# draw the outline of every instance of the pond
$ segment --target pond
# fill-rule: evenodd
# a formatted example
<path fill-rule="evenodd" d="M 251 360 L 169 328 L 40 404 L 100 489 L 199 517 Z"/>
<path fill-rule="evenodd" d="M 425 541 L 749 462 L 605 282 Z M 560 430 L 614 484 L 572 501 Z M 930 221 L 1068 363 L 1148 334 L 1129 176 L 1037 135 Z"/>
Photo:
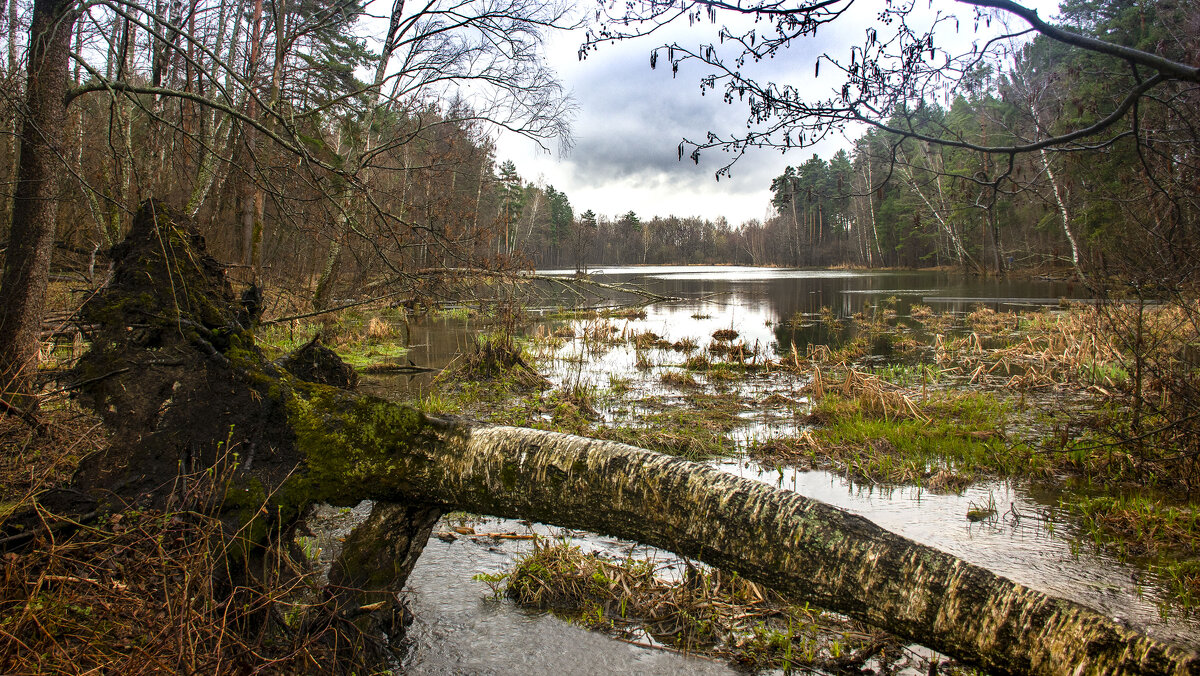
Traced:
<path fill-rule="evenodd" d="M 886 299 L 900 316 L 908 314 L 914 304 L 925 304 L 937 310 L 965 312 L 980 306 L 1002 309 L 1055 308 L 1064 300 L 1087 300 L 1087 288 L 1071 282 L 1032 279 L 1016 280 L 962 276 L 943 272 L 915 271 L 866 272 L 831 270 L 802 270 L 732 266 L 635 266 L 591 270 L 591 278 L 600 282 L 626 285 L 678 300 L 647 304 L 645 319 L 630 325 L 631 330 L 647 330 L 676 338 L 707 338 L 716 330 L 733 327 L 747 344 L 784 353 L 794 343 L 802 354 L 806 344 L 828 342 L 831 336 L 819 317 L 825 307 L 838 319 L 870 310 Z M 411 347 L 408 357 L 421 366 L 442 367 L 471 345 L 472 337 L 490 326 L 487 321 L 426 316 L 415 318 L 407 328 Z M 580 301 L 558 289 L 549 289 L 541 308 L 531 307 L 530 312 L 547 314 Z M 391 380 L 386 387 L 424 388 L 432 377 L 420 375 Z M 539 270 L 544 277 L 570 279 L 574 270 Z M 620 364 L 602 363 L 592 370 L 607 373 L 626 371 Z M 546 320 L 539 325 L 553 327 L 563 322 Z M 637 296 L 626 295 L 624 302 L 637 301 Z"/>
<path fill-rule="evenodd" d="M 597 409 L 604 423 L 637 425 L 645 405 L 665 411 L 689 406 L 697 392 L 737 402 L 737 421 L 727 435 L 734 446 L 798 431 L 803 425 L 791 409 L 780 411 L 760 404 L 773 394 L 803 405 L 802 380 L 794 374 L 763 373 L 726 383 L 699 374 L 691 396 L 664 384 L 663 373 L 678 369 L 684 357 L 667 345 L 685 339 L 704 346 L 718 330 L 736 331 L 755 359 L 776 358 L 835 340 L 829 319 L 871 315 L 886 309 L 903 318 L 918 304 L 943 312 L 968 312 L 979 307 L 1054 310 L 1063 300 L 1086 301 L 1086 288 L 1052 280 L 991 280 L 931 272 L 869 272 L 721 267 L 617 267 L 591 271 L 593 280 L 632 286 L 673 299 L 645 305 L 643 315 L 564 319 L 552 302 L 529 310 L 537 318 L 527 330 L 530 335 L 565 337 L 542 348 L 539 370 L 557 388 L 573 385 L 603 390 L 618 383 L 629 392 L 618 405 L 599 397 Z M 1163 639 L 1200 646 L 1200 622 L 1165 609 L 1152 574 L 1082 544 L 1074 524 L 1055 509 L 1056 495 L 1025 482 L 981 482 L 960 494 L 934 493 L 920 488 L 861 485 L 827 472 L 763 467 L 742 457 L 713 462 L 720 469 L 781 486 L 862 515 L 895 532 L 957 555 L 1036 589 L 1084 603 Z M 433 538 L 405 590 L 417 614 L 406 669 L 410 673 L 719 673 L 725 666 L 587 633 L 548 615 L 527 612 L 506 601 L 491 598 L 487 586 L 471 577 L 504 570 L 529 543 L 466 538 L 448 542 Z M 475 335 L 489 328 L 489 322 L 468 318 L 414 319 L 409 327 L 410 359 L 423 366 L 442 367 L 471 345 Z M 387 396 L 414 397 L 428 390 L 429 377 L 371 377 L 365 386 Z M 585 533 L 567 533 L 586 550 L 627 552 L 632 545 Z M 594 339 L 601 334 L 629 336 L 649 332 L 662 341 L 656 346 Z M 978 524 L 965 519 L 966 511 L 981 504 L 995 504 L 997 515 Z M 494 522 L 481 530 L 518 528 L 511 522 Z M 546 277 L 569 278 L 575 271 L 542 271 Z M 886 344 L 874 350 L 881 361 L 889 358 Z M 535 524 L 527 527 L 546 533 L 559 531 Z"/>

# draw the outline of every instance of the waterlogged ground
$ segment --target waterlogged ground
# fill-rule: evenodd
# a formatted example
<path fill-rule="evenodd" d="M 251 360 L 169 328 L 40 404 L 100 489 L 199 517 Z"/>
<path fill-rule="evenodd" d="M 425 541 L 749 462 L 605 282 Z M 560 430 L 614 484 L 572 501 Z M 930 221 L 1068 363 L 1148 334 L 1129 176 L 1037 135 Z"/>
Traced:
<path fill-rule="evenodd" d="M 652 674 L 685 673 L 712 675 L 737 673 L 723 663 L 656 648 L 644 637 L 621 641 L 578 627 L 547 613 L 520 609 L 509 600 L 494 597 L 486 584 L 471 579 L 478 574 L 500 574 L 511 567 L 515 556 L 530 549 L 528 541 L 498 540 L 485 536 L 459 536 L 448 542 L 434 535 L 411 576 L 404 595 L 416 617 L 408 635 L 409 648 L 403 666 L 408 674 L 520 674 L 524 676 L 571 674 Z M 514 521 L 488 518 L 466 521 L 477 533 L 539 533 L 547 537 L 564 539 L 619 558 L 632 553 L 629 545 L 584 533 L 568 532 L 538 524 L 524 525 Z M 437 529 L 447 540 L 450 527 L 463 521 L 455 519 L 442 522 Z M 631 549 L 635 556 L 664 556 L 646 548 Z"/>
<path fill-rule="evenodd" d="M 1084 604 L 1138 627 L 1154 637 L 1200 647 L 1200 624 L 1195 616 L 1185 617 L 1178 611 L 1171 613 L 1154 580 L 1143 568 L 1122 562 L 1088 544 L 1080 544 L 1080 532 L 1067 515 L 1054 508 L 1053 495 L 1039 494 L 1026 484 L 983 482 L 970 486 L 961 494 L 933 492 L 910 486 L 894 487 L 863 486 L 823 471 L 768 470 L 749 461 L 718 462 L 722 469 L 795 491 L 861 515 L 894 532 L 952 554 L 1035 589 Z M 997 515 L 975 522 L 966 519 L 968 510 L 995 503 Z"/>
<path fill-rule="evenodd" d="M 595 279 L 636 285 L 679 300 L 649 304 L 637 312 L 569 313 L 547 309 L 526 329 L 526 347 L 548 384 L 491 419 L 558 427 L 563 405 L 538 407 L 537 402 L 565 398 L 585 409 L 587 430 L 620 429 L 663 431 L 692 425 L 708 428 L 703 454 L 718 468 L 817 498 L 864 516 L 893 531 L 951 553 L 1034 588 L 1091 606 L 1160 638 L 1200 647 L 1200 622 L 1169 602 L 1157 577 L 1136 562 L 1123 562 L 1094 547 L 1070 516 L 1057 509 L 1058 494 L 1029 481 L 975 481 L 960 492 L 850 481 L 845 471 L 803 470 L 770 460 L 765 467 L 746 456 L 744 450 L 776 438 L 794 438 L 809 427 L 811 372 L 786 368 L 787 361 L 811 356 L 815 345 L 857 345 L 860 368 L 937 362 L 928 345 L 947 340 L 971 340 L 972 331 L 952 319 L 980 307 L 1056 307 L 1061 297 L 1078 294 L 1072 286 L 1047 282 L 979 282 L 923 273 L 814 272 L 725 268 L 641 268 L 613 272 Z M 588 633 L 547 615 L 529 612 L 491 596 L 489 588 L 472 576 L 502 572 L 531 545 L 526 541 L 461 536 L 450 542 L 434 537 L 406 589 L 417 616 L 407 670 L 413 673 L 719 673 L 723 666 Z M 422 366 L 442 367 L 473 346 L 475 335 L 490 328 L 488 322 L 468 316 L 414 321 L 408 328 L 412 346 L 407 357 Z M 908 387 L 935 387 L 1025 377 L 1019 365 L 1005 363 L 1002 372 L 939 365 L 908 376 Z M 386 395 L 437 403 L 440 384 L 429 375 L 412 378 L 372 378 L 366 386 Z M 624 558 L 633 546 L 584 533 L 569 535 L 584 548 Z M 516 532 L 520 524 L 490 521 L 473 525 L 478 532 Z M 855 327 L 886 319 L 895 328 L 883 339 Z M 912 321 L 924 306 L 948 321 Z M 905 334 L 920 336 L 906 349 Z M 980 351 L 985 340 L 973 338 Z"/>

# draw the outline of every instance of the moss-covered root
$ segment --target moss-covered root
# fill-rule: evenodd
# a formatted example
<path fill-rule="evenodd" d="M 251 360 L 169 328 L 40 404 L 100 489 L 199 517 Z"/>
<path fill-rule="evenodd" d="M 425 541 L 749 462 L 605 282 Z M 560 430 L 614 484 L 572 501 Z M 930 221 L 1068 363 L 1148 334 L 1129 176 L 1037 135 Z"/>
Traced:
<path fill-rule="evenodd" d="M 1150 639 L 1080 605 L 1036 592 L 957 558 L 892 534 L 867 520 L 805 497 L 685 461 L 620 444 L 534 430 L 502 427 L 443 433 L 443 443 L 413 443 L 412 418 L 397 426 L 406 440 L 403 448 L 386 449 L 377 432 L 371 433 L 372 450 L 366 454 L 324 454 L 327 473 L 341 456 L 347 459 L 339 474 L 358 477 L 356 488 L 383 496 L 397 490 L 412 499 L 505 516 L 529 518 L 563 526 L 590 529 L 655 545 L 741 574 L 798 598 L 861 620 L 996 673 L 1077 674 L 1200 674 L 1200 656 Z M 362 482 L 366 470 L 377 475 L 375 481 Z"/>
<path fill-rule="evenodd" d="M 370 516 L 349 534 L 338 557 L 330 568 L 327 592 L 336 601 L 339 614 L 353 622 L 365 637 L 384 635 L 393 637 L 402 635 L 411 616 L 397 598 L 424 547 L 441 512 L 435 505 L 404 505 L 377 501 L 373 506 Z M 365 640 L 360 649 L 370 650 L 385 648 Z M 380 660 L 389 657 L 384 651 L 372 657 Z"/>
<path fill-rule="evenodd" d="M 347 598 L 354 598 L 363 607 L 393 596 L 402 589 L 429 537 L 441 511 L 433 505 L 404 505 L 378 501 L 373 506 L 370 516 L 347 536 L 340 554 L 331 567 L 329 575 L 332 584 L 346 591 Z"/>

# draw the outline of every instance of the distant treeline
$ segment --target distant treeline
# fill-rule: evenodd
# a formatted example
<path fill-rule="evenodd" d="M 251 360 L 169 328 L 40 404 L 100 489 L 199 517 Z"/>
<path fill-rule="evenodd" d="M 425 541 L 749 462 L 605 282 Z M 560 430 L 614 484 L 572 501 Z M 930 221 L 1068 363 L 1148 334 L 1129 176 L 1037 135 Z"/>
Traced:
<path fill-rule="evenodd" d="M 557 230 L 534 232 L 521 245 L 540 264 L 687 263 L 732 263 L 819 266 L 849 264 L 872 266 L 954 266 L 985 273 L 1021 266 L 1063 265 L 1143 277 L 1148 265 L 1162 273 L 1181 268 L 1194 243 L 1200 209 L 1200 102 L 1195 88 L 1177 86 L 1137 105 L 1135 133 L 1116 130 L 1061 149 L 1036 149 L 1009 155 L 990 155 L 971 148 L 1030 145 L 1068 129 L 1086 128 L 1119 109 L 1136 76 L 1114 60 L 1039 37 L 1015 49 L 1005 68 L 982 66 L 961 81 L 956 93 L 941 102 L 914 99 L 887 123 L 904 134 L 872 130 L 826 160 L 815 155 L 772 180 L 772 218 L 738 224 L 694 218 L 640 218 L 633 213 L 607 218 L 586 214 Z M 1070 0 L 1060 8 L 1059 21 L 1073 31 L 1186 61 L 1200 47 L 1195 6 L 1172 2 L 1138 3 L 1127 0 Z M 944 139 L 961 146 L 924 142 L 920 137 Z"/>

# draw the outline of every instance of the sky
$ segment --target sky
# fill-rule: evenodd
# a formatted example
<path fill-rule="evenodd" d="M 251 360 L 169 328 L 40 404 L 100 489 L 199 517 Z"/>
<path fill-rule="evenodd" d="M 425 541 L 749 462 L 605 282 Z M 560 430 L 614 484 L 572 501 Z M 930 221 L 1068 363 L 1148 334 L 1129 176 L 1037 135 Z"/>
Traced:
<path fill-rule="evenodd" d="M 573 127 L 573 147 L 568 153 L 548 152 L 518 135 L 501 135 L 497 140 L 497 161 L 513 160 L 524 180 L 551 186 L 567 194 L 577 215 L 589 209 L 602 216 L 618 217 L 631 209 L 644 219 L 654 216 L 696 216 L 714 220 L 722 216 L 734 225 L 770 216 L 770 182 L 789 165 L 800 165 L 815 153 L 826 159 L 852 141 L 839 133 L 813 147 L 781 153 L 777 150 L 750 150 L 733 166 L 732 175 L 717 181 L 713 175 L 730 157 L 717 150 L 702 154 L 699 166 L 686 157 L 679 162 L 677 147 L 682 138 L 703 139 L 709 130 L 725 135 L 746 129 L 746 107 L 738 102 L 728 106 L 718 90 L 701 97 L 699 82 L 703 70 L 682 68 L 674 78 L 663 57 L 655 71 L 649 67 L 651 49 L 674 40 L 687 46 L 714 43 L 718 26 L 704 23 L 691 28 L 682 20 L 665 31 L 631 41 L 604 45 L 581 63 L 576 56 L 583 32 L 558 32 L 548 39 L 548 60 L 572 95 L 578 110 Z M 876 9 L 860 0 L 851 13 L 822 28 L 816 37 L 793 45 L 783 57 L 760 64 L 761 76 L 810 89 L 815 98 L 825 98 L 839 82 L 827 67 L 819 80 L 813 77 L 815 57 L 827 51 L 836 56 L 848 56 L 850 44 L 861 43 L 867 28 L 875 21 Z M 968 47 L 975 38 L 972 9 L 938 0 L 938 11 L 955 11 L 961 18 L 959 34 L 945 37 Z M 1053 15 L 1054 3 L 1044 0 L 1041 15 Z M 857 137 L 862 128 L 847 133 Z"/>
<path fill-rule="evenodd" d="M 715 40 L 716 26 L 706 25 L 603 46 L 581 62 L 576 55 L 583 33 L 563 32 L 553 35 L 549 47 L 550 61 L 575 100 L 577 115 L 572 125 L 574 146 L 564 154 L 556 148 L 548 153 L 532 142 L 510 133 L 497 139 L 497 161 L 512 160 L 526 181 L 542 182 L 566 193 L 577 214 L 590 209 L 599 215 L 618 216 L 632 210 L 645 219 L 656 215 L 695 216 L 712 219 L 722 216 L 735 225 L 751 219 L 763 219 L 768 215 L 771 180 L 791 164 L 799 164 L 811 156 L 812 150 L 783 155 L 777 151 L 749 152 L 718 183 L 714 174 L 730 157 L 721 151 L 704 152 L 698 165 L 686 157 L 679 162 L 678 145 L 683 138 L 702 139 L 709 130 L 722 133 L 745 129 L 746 110 L 743 104 L 726 105 L 717 91 L 701 96 L 699 81 L 703 70 L 684 68 L 673 78 L 665 57 L 653 71 L 649 64 L 651 49 L 671 39 L 694 45 Z M 814 44 L 812 49 L 792 50 L 789 59 L 808 61 L 805 69 L 811 77 L 813 58 L 822 51 Z M 825 157 L 847 143 L 841 139 L 815 149 Z"/>

